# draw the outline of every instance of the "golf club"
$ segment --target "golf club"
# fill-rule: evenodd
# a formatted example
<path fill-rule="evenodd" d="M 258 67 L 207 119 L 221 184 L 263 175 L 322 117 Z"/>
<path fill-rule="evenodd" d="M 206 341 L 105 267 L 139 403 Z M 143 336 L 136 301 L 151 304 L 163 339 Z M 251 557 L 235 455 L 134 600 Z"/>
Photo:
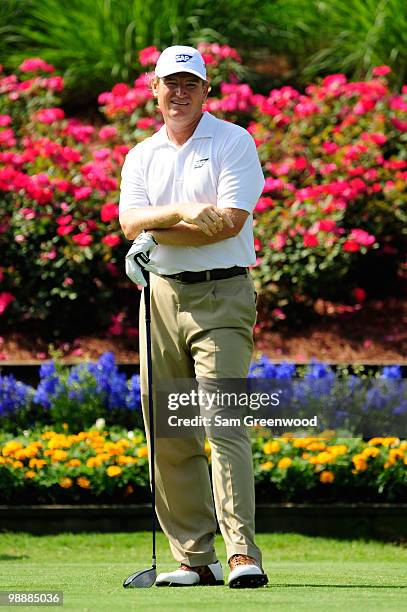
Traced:
<path fill-rule="evenodd" d="M 156 566 L 156 526 L 155 503 L 155 443 L 154 420 L 153 404 L 152 385 L 152 367 L 151 344 L 151 319 L 150 296 L 150 273 L 144 270 L 144 274 L 147 284 L 144 290 L 147 355 L 148 393 L 148 407 L 150 431 L 149 430 L 150 462 L 151 484 L 151 503 L 152 507 L 151 511 L 152 517 L 152 567 L 138 571 L 130 575 L 123 583 L 123 588 L 146 588 L 150 587 L 155 583 L 157 575 Z"/>

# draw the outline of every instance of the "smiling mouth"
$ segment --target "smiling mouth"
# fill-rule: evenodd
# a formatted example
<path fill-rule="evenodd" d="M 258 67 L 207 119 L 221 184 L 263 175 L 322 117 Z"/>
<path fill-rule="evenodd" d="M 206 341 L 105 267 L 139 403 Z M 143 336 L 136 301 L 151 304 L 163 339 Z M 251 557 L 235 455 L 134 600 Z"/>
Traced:
<path fill-rule="evenodd" d="M 188 102 L 180 102 L 172 101 L 172 104 L 185 106 L 189 104 Z"/>

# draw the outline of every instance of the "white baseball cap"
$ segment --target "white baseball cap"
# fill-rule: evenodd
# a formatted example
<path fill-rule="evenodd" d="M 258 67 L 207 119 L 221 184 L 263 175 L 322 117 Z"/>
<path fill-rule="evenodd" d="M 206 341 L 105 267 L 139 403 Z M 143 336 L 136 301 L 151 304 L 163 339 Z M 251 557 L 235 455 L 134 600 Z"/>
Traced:
<path fill-rule="evenodd" d="M 173 74 L 181 72 L 186 72 L 191 73 L 199 77 L 205 81 L 207 80 L 205 63 L 202 56 L 198 50 L 189 46 L 176 45 L 166 48 L 159 57 L 155 69 L 155 75 L 161 78 Z"/>

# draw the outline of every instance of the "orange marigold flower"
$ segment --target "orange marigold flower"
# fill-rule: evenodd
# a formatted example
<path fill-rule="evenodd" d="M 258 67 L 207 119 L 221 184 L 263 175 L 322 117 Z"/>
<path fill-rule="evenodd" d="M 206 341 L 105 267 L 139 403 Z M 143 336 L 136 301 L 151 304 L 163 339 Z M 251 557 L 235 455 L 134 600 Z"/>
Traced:
<path fill-rule="evenodd" d="M 323 442 L 312 442 L 306 446 L 307 450 L 310 451 L 323 451 L 325 448 L 326 450 L 326 444 Z"/>
<path fill-rule="evenodd" d="M 363 450 L 361 454 L 361 455 L 366 458 L 373 457 L 378 457 L 376 456 L 380 455 L 380 451 L 377 447 L 373 446 L 374 447 L 368 447 L 364 449 Z"/>
<path fill-rule="evenodd" d="M 122 469 L 118 466 L 109 466 L 106 471 L 107 475 L 110 477 L 114 477 L 118 476 L 122 473 Z"/>
<path fill-rule="evenodd" d="M 137 456 L 141 458 L 143 457 L 147 457 L 148 455 L 148 451 L 147 446 L 143 446 L 137 449 Z M 206 451 L 206 447 L 205 445 L 205 449 Z"/>
<path fill-rule="evenodd" d="M 31 470 L 27 470 L 25 473 L 25 477 L 30 478 L 34 478 L 36 476 L 36 472 L 35 472 Z"/>
<path fill-rule="evenodd" d="M 71 487 L 73 483 L 72 479 L 68 477 L 64 477 L 59 481 L 59 485 L 63 488 L 69 488 Z"/>
<path fill-rule="evenodd" d="M 333 472 L 328 470 L 325 470 L 320 473 L 320 481 L 325 484 L 334 482 L 335 477 Z"/>
<path fill-rule="evenodd" d="M 14 461 L 12 464 L 13 468 L 22 468 L 24 465 L 22 461 Z"/>
<path fill-rule="evenodd" d="M 316 462 L 322 464 L 324 464 L 332 462 L 334 460 L 334 456 L 330 453 L 325 451 L 326 452 L 320 452 L 316 457 Z"/>
<path fill-rule="evenodd" d="M 67 452 L 63 450 L 57 449 L 52 453 L 51 459 L 53 462 L 57 462 L 64 461 L 67 457 Z"/>
<path fill-rule="evenodd" d="M 90 487 L 90 481 L 85 477 L 78 477 L 76 481 L 79 487 L 86 489 L 89 489 Z"/>
<path fill-rule="evenodd" d="M 23 446 L 21 442 L 15 440 L 11 440 L 5 444 L 2 450 L 2 455 L 5 457 L 14 455 L 15 452 L 20 449 L 24 447 Z"/>
<path fill-rule="evenodd" d="M 348 449 L 347 445 L 342 444 L 341 445 L 337 445 L 327 446 L 326 450 L 335 456 L 343 455 L 347 453 Z"/>
<path fill-rule="evenodd" d="M 292 462 L 292 459 L 288 457 L 284 457 L 280 459 L 277 465 L 277 467 L 281 469 L 285 469 L 291 466 Z"/>
<path fill-rule="evenodd" d="M 45 465 L 47 464 L 47 461 L 43 459 L 32 458 L 29 462 L 29 467 L 32 468 L 36 468 L 40 469 Z"/>
<path fill-rule="evenodd" d="M 72 458 L 74 459 L 70 459 L 67 463 L 67 466 L 72 467 L 78 467 L 81 465 L 81 461 L 77 458 Z"/>
<path fill-rule="evenodd" d="M 365 457 L 361 454 L 357 454 L 352 457 L 352 461 L 357 471 L 364 471 L 367 469 L 368 465 Z"/>
<path fill-rule="evenodd" d="M 275 464 L 271 461 L 267 461 L 259 465 L 260 469 L 263 471 L 267 471 L 271 470 L 274 465 Z"/>

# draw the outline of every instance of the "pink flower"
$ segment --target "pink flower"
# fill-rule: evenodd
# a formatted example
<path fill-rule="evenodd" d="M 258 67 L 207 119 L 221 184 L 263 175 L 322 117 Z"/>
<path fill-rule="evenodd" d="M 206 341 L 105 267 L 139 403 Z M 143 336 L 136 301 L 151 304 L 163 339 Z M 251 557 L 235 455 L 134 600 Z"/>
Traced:
<path fill-rule="evenodd" d="M 273 202 L 272 198 L 268 197 L 260 197 L 255 207 L 255 212 L 263 212 L 268 209 L 273 207 Z"/>
<path fill-rule="evenodd" d="M 57 216 L 56 223 L 59 225 L 64 226 L 69 224 L 72 220 L 72 215 L 62 215 L 58 217 Z"/>
<path fill-rule="evenodd" d="M 78 188 L 74 188 L 74 199 L 78 201 L 83 200 L 88 198 L 92 192 L 92 189 L 89 187 L 82 187 Z"/>
<path fill-rule="evenodd" d="M 323 219 L 318 222 L 317 226 L 319 231 L 329 232 L 333 231 L 336 227 L 336 223 L 334 220 L 328 219 Z"/>
<path fill-rule="evenodd" d="M 32 72 L 36 71 L 49 72 L 54 72 L 55 70 L 54 66 L 45 62 L 45 61 L 40 58 L 28 58 L 23 61 L 23 63 L 19 66 L 19 70 L 23 72 Z"/>
<path fill-rule="evenodd" d="M 83 233 L 79 233 L 72 236 L 72 240 L 77 244 L 80 246 L 88 246 L 93 242 L 93 238 L 91 235 Z"/>
<path fill-rule="evenodd" d="M 154 118 L 146 117 L 144 118 L 140 118 L 136 123 L 136 127 L 139 129 L 143 130 L 148 129 L 154 126 L 155 122 Z"/>
<path fill-rule="evenodd" d="M 380 76 L 384 76 L 389 73 L 391 72 L 391 68 L 389 66 L 385 65 L 381 65 L 381 66 L 374 67 L 372 71 L 373 76 L 377 77 Z"/>
<path fill-rule="evenodd" d="M 319 245 L 318 237 L 314 235 L 309 233 L 305 233 L 303 237 L 303 243 L 305 247 L 314 247 Z"/>
<path fill-rule="evenodd" d="M 354 240 L 355 241 L 359 244 L 363 246 L 368 246 L 372 245 L 375 241 L 375 237 L 364 230 L 360 229 L 352 229 L 350 235 L 350 240 Z"/>
<path fill-rule="evenodd" d="M 117 204 L 112 202 L 108 202 L 102 206 L 101 213 L 101 218 L 103 222 L 109 222 L 114 219 L 118 218 L 118 214 L 119 208 Z"/>
<path fill-rule="evenodd" d="M 99 137 L 103 140 L 107 140 L 115 138 L 117 135 L 117 128 L 113 126 L 106 126 L 102 128 L 101 128 L 99 132 Z"/>
<path fill-rule="evenodd" d="M 282 250 L 286 244 L 286 239 L 284 235 L 280 233 L 281 234 L 277 234 L 274 240 L 270 241 L 269 246 L 271 248 L 278 251 Z"/>
<path fill-rule="evenodd" d="M 360 250 L 360 247 L 358 243 L 352 240 L 346 240 L 343 245 L 343 250 L 346 252 L 356 252 Z"/>
<path fill-rule="evenodd" d="M 10 115 L 6 114 L 2 115 L 0 115 L 0 127 L 4 127 L 8 125 L 12 122 L 12 119 Z"/>
<path fill-rule="evenodd" d="M 407 130 L 407 121 L 403 121 L 395 117 L 394 117 L 390 119 L 392 123 L 399 131 L 406 132 Z"/>
<path fill-rule="evenodd" d="M 3 314 L 11 302 L 15 300 L 15 296 L 13 295 L 9 292 L 1 292 L 0 295 L 0 315 Z"/>
<path fill-rule="evenodd" d="M 160 55 L 160 51 L 154 46 L 150 46 L 143 49 L 139 52 L 139 61 L 142 66 L 155 65 Z"/>
<path fill-rule="evenodd" d="M 35 114 L 35 119 L 41 123 L 47 124 L 51 124 L 56 121 L 64 119 L 65 115 L 63 110 L 59 108 L 55 107 L 55 108 L 42 109 Z"/>
<path fill-rule="evenodd" d="M 112 89 L 112 94 L 115 96 L 123 96 L 127 94 L 129 90 L 129 86 L 125 83 L 117 83 Z"/>
<path fill-rule="evenodd" d="M 63 225 L 58 227 L 56 232 L 58 236 L 62 236 L 67 235 L 73 231 L 74 230 L 74 226 L 72 225 Z"/>
<path fill-rule="evenodd" d="M 70 277 L 65 277 L 64 282 L 63 280 L 63 285 L 66 287 L 72 286 L 74 283 L 73 279 Z"/>
<path fill-rule="evenodd" d="M 102 242 L 108 246 L 111 247 L 117 246 L 120 242 L 121 240 L 119 236 L 114 234 L 108 234 L 102 238 Z"/>

